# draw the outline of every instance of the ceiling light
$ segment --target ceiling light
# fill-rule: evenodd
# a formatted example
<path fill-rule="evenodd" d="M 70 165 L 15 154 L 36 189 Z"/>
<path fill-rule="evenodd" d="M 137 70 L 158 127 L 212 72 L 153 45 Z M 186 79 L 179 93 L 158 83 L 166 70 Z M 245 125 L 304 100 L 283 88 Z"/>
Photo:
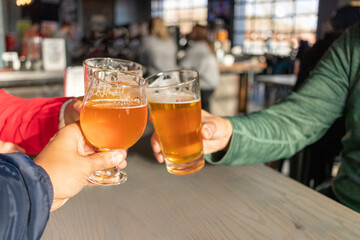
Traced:
<path fill-rule="evenodd" d="M 23 6 L 31 4 L 33 0 L 16 0 L 16 5 L 19 6 Z"/>

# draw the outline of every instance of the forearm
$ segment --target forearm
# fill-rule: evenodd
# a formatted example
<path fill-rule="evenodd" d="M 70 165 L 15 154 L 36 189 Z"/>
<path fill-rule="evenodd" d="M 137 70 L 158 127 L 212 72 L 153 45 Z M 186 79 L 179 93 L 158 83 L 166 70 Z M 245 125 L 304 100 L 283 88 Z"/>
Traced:
<path fill-rule="evenodd" d="M 331 119 L 337 119 L 336 115 L 327 115 L 323 117 L 330 121 L 321 121 L 317 120 L 313 111 L 306 114 L 305 110 L 295 104 L 288 103 L 284 103 L 277 106 L 261 112 L 242 117 L 236 117 L 228 118 L 231 122 L 234 130 L 228 151 L 224 156 L 220 156 L 219 153 L 207 157 L 208 161 L 215 164 L 234 165 L 246 165 L 260 163 L 290 157 L 307 145 L 313 143 L 323 135 L 331 124 Z M 290 112 L 286 109 L 293 109 Z M 294 108 L 299 108 L 296 112 Z"/>
<path fill-rule="evenodd" d="M 1 104 L 0 109 L 0 140 L 16 144 L 24 148 L 27 154 L 35 154 L 39 153 L 49 140 L 57 131 L 59 127 L 59 115 L 60 109 L 64 102 L 65 102 L 70 98 L 47 98 L 25 99 L 20 98 L 4 93 L 1 89 L 0 101 L 8 104 Z"/>
<path fill-rule="evenodd" d="M 222 154 L 218 153 L 206 156 L 207 161 L 215 164 L 236 165 L 241 165 L 258 163 L 290 157 L 305 146 L 314 142 L 320 138 L 337 118 L 343 114 L 349 90 L 348 65 L 350 51 L 343 47 L 347 37 L 343 37 L 326 55 L 324 59 L 318 65 L 298 92 L 292 94 L 282 102 L 263 111 L 246 116 L 229 118 L 232 123 L 234 129 L 230 146 L 227 152 Z"/>

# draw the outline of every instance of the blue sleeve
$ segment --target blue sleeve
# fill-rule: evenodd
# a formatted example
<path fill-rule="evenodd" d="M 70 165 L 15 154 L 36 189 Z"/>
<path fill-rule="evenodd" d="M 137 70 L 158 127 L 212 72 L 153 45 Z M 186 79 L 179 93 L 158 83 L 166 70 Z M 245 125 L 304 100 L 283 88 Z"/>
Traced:
<path fill-rule="evenodd" d="M 29 157 L 20 153 L 13 153 L 9 154 L 0 154 L 0 239 L 40 239 L 49 218 L 49 214 L 53 199 L 53 188 L 49 177 L 45 171 L 39 166 L 34 163 Z"/>

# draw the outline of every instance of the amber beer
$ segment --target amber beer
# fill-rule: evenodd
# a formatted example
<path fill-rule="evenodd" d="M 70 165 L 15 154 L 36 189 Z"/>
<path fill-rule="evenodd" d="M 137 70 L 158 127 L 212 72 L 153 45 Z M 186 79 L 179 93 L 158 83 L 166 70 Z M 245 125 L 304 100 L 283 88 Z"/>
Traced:
<path fill-rule="evenodd" d="M 89 85 L 89 74 L 90 74 L 92 73 L 89 73 L 89 69 L 88 68 L 90 67 L 85 67 L 85 64 L 84 67 L 84 93 L 86 93 L 88 89 Z"/>
<path fill-rule="evenodd" d="M 200 100 L 192 100 L 188 97 L 184 97 L 180 101 L 177 97 L 178 102 L 169 102 L 153 101 L 149 100 L 149 105 L 152 121 L 159 139 L 164 156 L 168 162 L 167 163 L 167 168 L 170 173 L 181 175 L 193 173 L 201 169 L 204 165 L 202 139 L 200 135 L 201 119 L 201 104 Z"/>
<path fill-rule="evenodd" d="M 84 87 L 84 92 L 86 93 L 88 89 L 88 82 L 85 82 Z"/>
<path fill-rule="evenodd" d="M 87 140 L 95 146 L 104 150 L 121 149 L 127 149 L 138 141 L 142 135 L 146 126 L 147 116 L 147 106 L 136 101 L 128 102 L 130 101 L 119 101 L 110 100 L 106 101 L 90 101 L 81 109 L 80 118 L 81 127 Z"/>

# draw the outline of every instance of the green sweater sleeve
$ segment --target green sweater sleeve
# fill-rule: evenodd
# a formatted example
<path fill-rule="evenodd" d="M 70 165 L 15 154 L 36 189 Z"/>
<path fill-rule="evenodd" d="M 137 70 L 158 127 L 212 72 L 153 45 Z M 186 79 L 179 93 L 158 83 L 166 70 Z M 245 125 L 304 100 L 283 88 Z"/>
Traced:
<path fill-rule="evenodd" d="M 280 103 L 260 112 L 254 113 L 241 117 L 229 117 L 233 127 L 233 134 L 229 149 L 225 154 L 215 153 L 206 156 L 207 161 L 214 164 L 231 165 L 246 165 L 265 162 L 290 157 L 305 146 L 314 142 L 320 138 L 337 118 L 342 115 L 349 90 L 349 75 L 351 64 L 351 47 L 353 40 L 351 34 L 348 33 L 339 38 L 330 48 L 302 86 L 298 92 L 294 92 Z"/>

